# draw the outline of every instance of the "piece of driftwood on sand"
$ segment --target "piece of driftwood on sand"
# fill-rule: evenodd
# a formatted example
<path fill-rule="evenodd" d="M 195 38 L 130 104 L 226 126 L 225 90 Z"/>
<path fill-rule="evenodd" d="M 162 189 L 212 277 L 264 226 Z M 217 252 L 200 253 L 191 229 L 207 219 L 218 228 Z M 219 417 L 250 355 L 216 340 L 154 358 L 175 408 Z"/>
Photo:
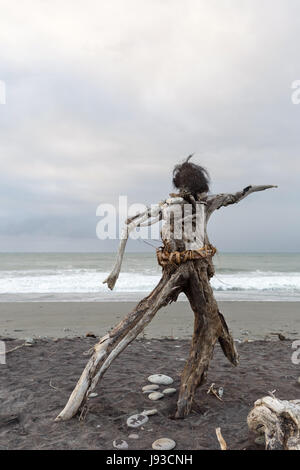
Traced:
<path fill-rule="evenodd" d="M 284 400 L 280 400 L 274 397 L 267 396 L 256 401 L 253 408 L 249 414 L 247 420 L 249 429 L 259 435 L 264 435 L 265 439 L 265 446 L 266 450 L 300 450 L 300 400 L 294 400 L 288 401 Z"/>
<path fill-rule="evenodd" d="M 162 220 L 166 221 L 162 229 L 163 249 L 158 252 L 158 259 L 162 267 L 162 277 L 158 284 L 150 294 L 145 298 L 111 331 L 94 346 L 92 355 L 85 368 L 65 407 L 57 417 L 56 421 L 67 420 L 83 410 L 89 395 L 115 359 L 144 329 L 151 321 L 159 309 L 177 300 L 180 293 L 184 293 L 187 297 L 195 316 L 193 337 L 189 356 L 181 376 L 181 383 L 177 403 L 176 418 L 183 418 L 190 413 L 196 389 L 205 382 L 208 366 L 213 354 L 214 346 L 218 340 L 225 355 L 235 367 L 238 363 L 238 356 L 234 343 L 223 316 L 219 311 L 209 280 L 214 274 L 212 259 L 214 251 L 208 240 L 206 228 L 210 216 L 217 209 L 240 201 L 252 193 L 274 187 L 275 186 L 250 186 L 234 194 L 222 194 L 209 196 L 205 193 L 193 195 L 183 190 L 179 195 L 173 195 L 168 199 L 126 221 L 115 265 L 111 273 L 105 281 L 112 290 L 118 278 L 127 240 L 131 231 L 138 227 L 142 227 Z M 181 228 L 182 232 L 179 238 L 178 234 Z"/>

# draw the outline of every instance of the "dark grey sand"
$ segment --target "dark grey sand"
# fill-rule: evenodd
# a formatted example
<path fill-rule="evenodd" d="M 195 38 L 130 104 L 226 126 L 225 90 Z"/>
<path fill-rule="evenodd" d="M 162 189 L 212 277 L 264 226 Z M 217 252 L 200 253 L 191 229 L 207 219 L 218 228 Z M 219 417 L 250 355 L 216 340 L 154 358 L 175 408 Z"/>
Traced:
<path fill-rule="evenodd" d="M 220 310 L 224 313 L 236 339 L 243 340 L 237 345 L 240 356 L 240 365 L 234 369 L 223 355 L 220 346 L 216 345 L 214 356 L 209 368 L 207 381 L 196 393 L 191 414 L 185 420 L 174 420 L 181 372 L 188 356 L 192 331 L 193 315 L 187 303 L 180 302 L 160 311 L 146 330 L 145 337 L 134 341 L 113 363 L 94 391 L 99 394 L 88 401 L 88 412 L 83 422 L 75 418 L 65 423 L 55 423 L 54 419 L 64 406 L 88 360 L 88 356 L 83 354 L 95 344 L 97 339 L 83 336 L 88 332 L 102 336 L 133 307 L 135 303 L 0 303 L 0 339 L 5 341 L 6 351 L 6 364 L 0 364 L 0 449 L 112 449 L 114 439 L 126 439 L 130 449 L 150 449 L 154 440 L 165 436 L 176 441 L 176 449 L 219 449 L 215 428 L 220 427 L 230 449 L 263 449 L 255 441 L 255 436 L 250 433 L 247 426 L 247 416 L 256 400 L 275 390 L 277 398 L 289 400 L 299 398 L 300 386 L 298 382 L 299 366 L 292 363 L 292 340 L 300 339 L 299 303 L 239 302 L 219 302 Z M 147 383 L 147 377 L 155 372 L 172 376 L 177 393 L 153 403 L 140 389 Z M 154 407 L 158 409 L 158 414 L 150 417 L 148 423 L 137 430 L 132 430 L 126 426 L 126 419 L 131 415 Z M 224 389 L 223 402 L 206 392 L 212 382 Z M 24 346 L 23 337 L 47 337 L 47 339 L 37 339 L 31 347 Z M 290 339 L 283 342 L 273 333 L 280 333 Z M 138 440 L 128 437 L 133 433 L 138 433 Z M 252 339 L 270 339 L 271 341 L 246 341 Z"/>
<path fill-rule="evenodd" d="M 21 302 L 11 303 L 0 302 L 0 331 L 2 336 L 14 338 L 39 337 L 48 337 L 57 338 L 83 336 L 88 332 L 92 332 L 98 336 L 104 335 L 128 313 L 137 304 L 133 302 L 57 302 L 25 303 Z M 300 302 L 219 302 L 220 311 L 225 315 L 228 325 L 236 339 L 267 339 L 273 337 L 272 333 L 280 333 L 293 340 L 300 338 Z M 178 302 L 159 311 L 144 333 L 145 338 L 161 338 L 165 337 L 187 339 L 191 337 L 193 328 L 193 314 L 187 302 Z"/>
<path fill-rule="evenodd" d="M 83 353 L 89 350 L 96 341 L 92 338 L 39 339 L 30 347 L 14 348 L 22 344 L 22 340 L 7 341 L 7 358 L 6 365 L 0 365 L 0 449 L 113 449 L 113 440 L 124 439 L 128 442 L 129 450 L 151 449 L 152 443 L 159 438 L 166 437 L 175 440 L 177 449 L 219 449 L 215 428 L 220 427 L 229 449 L 264 449 L 255 442 L 255 436 L 248 431 L 247 416 L 256 400 L 276 389 L 276 396 L 281 399 L 298 399 L 300 392 L 300 386 L 298 382 L 299 366 L 292 363 L 292 342 L 279 340 L 247 342 L 237 345 L 240 356 L 240 366 L 233 368 L 222 353 L 221 348 L 217 344 L 206 382 L 196 393 L 191 414 L 185 420 L 174 420 L 181 372 L 188 356 L 190 340 L 151 339 L 134 341 L 113 363 L 94 391 L 99 395 L 88 400 L 88 412 L 83 422 L 76 418 L 64 423 L 55 423 L 54 419 L 64 406 L 88 359 Z M 148 382 L 147 377 L 155 372 L 170 375 L 174 380 L 175 394 L 153 403 L 141 390 Z M 137 429 L 128 428 L 126 421 L 129 416 L 156 407 L 159 413 L 151 417 L 145 425 Z M 215 396 L 206 393 L 211 383 L 224 389 L 223 401 L 219 401 Z M 133 433 L 138 433 L 138 440 L 128 437 Z"/>

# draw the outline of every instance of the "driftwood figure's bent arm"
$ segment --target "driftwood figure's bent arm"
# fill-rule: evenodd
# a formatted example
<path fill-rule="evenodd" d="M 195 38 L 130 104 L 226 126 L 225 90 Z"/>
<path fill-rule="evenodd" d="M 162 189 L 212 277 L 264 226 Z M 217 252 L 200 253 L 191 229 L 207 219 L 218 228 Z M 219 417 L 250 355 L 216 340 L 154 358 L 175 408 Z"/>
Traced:
<path fill-rule="evenodd" d="M 159 221 L 161 217 L 161 206 L 159 205 L 152 208 L 148 208 L 145 212 L 138 214 L 135 216 L 127 219 L 124 227 L 121 234 L 121 241 L 119 247 L 115 264 L 111 272 L 107 278 L 103 282 L 103 284 L 107 283 L 108 286 L 112 291 L 114 287 L 119 276 L 120 271 L 126 246 L 129 236 L 132 231 L 138 227 L 143 227 L 155 223 Z M 154 218 L 154 220 L 147 222 L 148 220 Z"/>
<path fill-rule="evenodd" d="M 219 194 L 207 197 L 207 213 L 209 217 L 212 213 L 212 212 L 223 207 L 240 202 L 243 199 L 252 193 L 266 190 L 267 189 L 276 188 L 279 186 L 271 185 L 261 185 L 257 186 L 249 186 L 245 188 L 241 191 L 231 194 Z"/>

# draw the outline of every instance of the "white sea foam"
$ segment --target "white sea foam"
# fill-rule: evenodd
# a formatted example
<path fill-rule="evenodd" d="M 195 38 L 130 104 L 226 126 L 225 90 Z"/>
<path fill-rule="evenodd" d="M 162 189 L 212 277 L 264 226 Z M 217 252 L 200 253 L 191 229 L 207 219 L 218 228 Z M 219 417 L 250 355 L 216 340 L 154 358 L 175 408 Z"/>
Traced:
<path fill-rule="evenodd" d="M 0 254 L 0 301 L 19 301 L 23 300 L 36 301 L 75 301 L 136 300 L 140 299 L 150 292 L 159 281 L 161 274 L 161 269 L 152 253 L 126 253 L 120 276 L 114 290 L 110 291 L 107 286 L 102 283 L 115 262 L 115 254 L 61 253 L 52 254 L 42 253 L 40 254 Z M 300 254 L 222 254 L 215 257 L 216 273 L 211 281 L 217 300 L 300 300 Z M 180 300 L 186 298 L 181 295 Z"/>
<path fill-rule="evenodd" d="M 272 291 L 276 290 L 293 292 L 298 290 L 300 293 L 300 273 L 263 272 L 259 271 L 254 272 L 240 273 L 216 275 L 211 282 L 213 289 L 219 291 L 235 291 L 233 290 L 242 291 L 252 290 L 263 291 Z"/>
<path fill-rule="evenodd" d="M 43 293 L 100 293 L 107 290 L 107 286 L 102 283 L 109 272 L 97 272 L 96 270 L 76 269 L 59 270 L 15 271 L 0 271 L 0 294 Z M 211 281 L 211 285 L 215 291 L 279 291 L 289 293 L 300 292 L 300 273 L 296 272 L 269 272 L 256 271 L 252 272 L 241 272 L 216 274 Z M 127 272 L 121 273 L 115 288 L 116 293 L 148 292 L 155 287 L 160 278 L 160 274 L 151 274 Z"/>

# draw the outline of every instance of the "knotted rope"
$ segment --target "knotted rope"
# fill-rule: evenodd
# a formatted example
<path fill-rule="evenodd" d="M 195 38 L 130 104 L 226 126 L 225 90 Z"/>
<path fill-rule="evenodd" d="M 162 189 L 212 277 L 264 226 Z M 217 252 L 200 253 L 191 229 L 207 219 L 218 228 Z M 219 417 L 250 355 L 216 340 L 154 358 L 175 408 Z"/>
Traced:
<path fill-rule="evenodd" d="M 215 247 L 209 244 L 210 245 L 205 245 L 201 248 L 197 250 L 188 250 L 180 252 L 178 251 L 173 252 L 169 252 L 163 248 L 156 249 L 157 258 L 159 265 L 163 267 L 169 264 L 174 264 L 179 265 L 189 260 L 200 259 L 214 256 L 217 251 Z"/>

